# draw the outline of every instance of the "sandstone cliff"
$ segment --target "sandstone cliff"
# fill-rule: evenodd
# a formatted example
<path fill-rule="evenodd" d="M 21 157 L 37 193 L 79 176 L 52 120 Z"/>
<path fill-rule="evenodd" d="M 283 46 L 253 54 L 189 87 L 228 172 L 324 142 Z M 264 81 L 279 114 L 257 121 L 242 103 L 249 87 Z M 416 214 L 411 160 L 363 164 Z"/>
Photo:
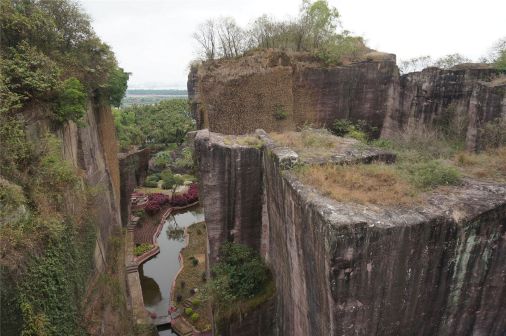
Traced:
<path fill-rule="evenodd" d="M 425 202 L 412 206 L 382 206 L 337 202 L 326 197 L 317 190 L 301 183 L 292 172 L 292 168 L 302 162 L 298 154 L 271 141 L 263 131 L 257 133 L 264 143 L 262 148 L 224 141 L 225 136 L 200 130 L 194 140 L 204 190 L 202 194 L 209 236 L 211 264 L 222 241 L 231 240 L 258 248 L 272 269 L 276 284 L 275 312 L 272 316 L 272 335 L 501 335 L 506 331 L 506 289 L 504 259 L 506 255 L 506 186 L 467 179 L 463 185 L 430 194 Z M 259 329 L 236 326 L 234 335 L 261 335 Z M 248 327 L 250 321 L 245 316 L 243 325 Z M 364 151 L 365 155 L 374 155 L 373 151 Z M 245 182 L 249 188 L 240 188 Z"/>
<path fill-rule="evenodd" d="M 501 79 L 501 72 L 482 65 L 470 64 L 450 70 L 432 68 L 401 76 L 395 62 L 395 56 L 390 54 L 372 53 L 365 56 L 363 61 L 344 66 L 328 67 L 306 54 L 268 50 L 252 53 L 237 59 L 211 61 L 192 67 L 188 80 L 188 89 L 192 111 L 197 121 L 197 128 L 207 128 L 214 132 L 229 134 L 241 134 L 250 133 L 259 128 L 269 131 L 293 130 L 308 123 L 319 126 L 329 125 L 336 119 L 342 118 L 367 121 L 378 130 L 376 135 L 390 136 L 396 131 L 410 125 L 417 127 L 422 124 L 432 127 L 434 123 L 458 119 L 467 134 L 467 148 L 476 149 L 479 129 L 482 124 L 497 117 L 506 115 L 506 82 Z"/>

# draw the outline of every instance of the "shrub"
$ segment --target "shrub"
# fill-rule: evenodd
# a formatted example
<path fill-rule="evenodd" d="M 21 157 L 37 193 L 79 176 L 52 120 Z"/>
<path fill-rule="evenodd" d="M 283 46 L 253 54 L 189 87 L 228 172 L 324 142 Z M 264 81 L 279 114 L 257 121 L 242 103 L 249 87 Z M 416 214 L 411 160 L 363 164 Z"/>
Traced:
<path fill-rule="evenodd" d="M 194 267 L 198 265 L 199 263 L 198 259 L 194 258 L 192 260 L 192 264 Z"/>
<path fill-rule="evenodd" d="M 480 147 L 484 149 L 497 148 L 501 146 L 506 145 L 506 117 L 504 118 L 497 118 L 493 120 L 486 123 L 485 124 L 480 132 Z"/>
<path fill-rule="evenodd" d="M 152 244 L 144 243 L 143 244 L 137 245 L 134 249 L 134 255 L 137 256 L 143 255 L 145 253 L 149 251 L 154 247 Z"/>
<path fill-rule="evenodd" d="M 194 313 L 191 315 L 191 319 L 194 323 L 195 322 L 199 319 L 199 314 L 195 312 L 196 313 Z"/>
<path fill-rule="evenodd" d="M 215 300 L 222 303 L 229 303 L 241 299 L 252 298 L 263 289 L 269 277 L 269 270 L 260 257 L 254 250 L 244 245 L 231 243 L 225 243 L 220 250 L 220 262 L 213 267 L 213 271 L 214 277 L 211 286 L 213 294 Z"/>
<path fill-rule="evenodd" d="M 86 110 L 86 102 L 87 94 L 84 87 L 78 79 L 72 77 L 63 82 L 61 93 L 60 93 L 56 110 L 56 119 L 60 122 L 72 121 L 77 122 L 82 118 Z"/>
<path fill-rule="evenodd" d="M 194 203 L 199 200 L 198 199 L 198 188 L 197 184 L 193 183 L 194 184 L 191 184 L 188 190 L 185 194 L 179 195 L 175 195 L 171 198 L 170 203 L 173 206 L 175 206 L 179 207 L 188 205 Z"/>
<path fill-rule="evenodd" d="M 167 195 L 160 193 L 153 193 L 148 195 L 148 202 L 145 207 L 145 212 L 149 215 L 154 215 L 159 212 L 162 207 L 167 204 L 169 204 L 170 199 Z"/>
<path fill-rule="evenodd" d="M 192 305 L 196 307 L 200 306 L 201 302 L 200 299 L 193 299 L 192 301 Z"/>
<path fill-rule="evenodd" d="M 337 136 L 347 136 L 363 142 L 367 141 L 371 138 L 375 136 L 378 131 L 378 128 L 372 126 L 367 122 L 363 120 L 359 120 L 355 122 L 347 119 L 336 119 L 330 128 L 331 132 Z"/>
<path fill-rule="evenodd" d="M 461 176 L 459 172 L 456 168 L 445 163 L 439 160 L 433 160 L 426 162 L 416 163 L 405 167 L 410 175 L 409 178 L 415 186 L 421 189 L 428 189 L 443 185 L 458 185 L 461 181 Z"/>
<path fill-rule="evenodd" d="M 175 166 L 179 168 L 184 168 L 189 169 L 193 168 L 194 163 L 193 156 L 193 152 L 191 148 L 192 147 L 186 147 L 182 150 L 181 154 L 181 158 L 177 159 L 175 162 Z"/>
<path fill-rule="evenodd" d="M 346 119 L 336 119 L 332 125 L 330 131 L 337 136 L 344 136 L 350 132 L 354 127 L 353 123 L 350 120 Z"/>
<path fill-rule="evenodd" d="M 184 311 L 186 315 L 191 316 L 193 313 L 193 309 L 189 307 L 187 308 L 185 308 Z"/>
<path fill-rule="evenodd" d="M 288 112 L 284 109 L 283 105 L 278 104 L 274 106 L 274 111 L 273 115 L 276 120 L 283 120 L 287 118 L 288 116 Z"/>
<path fill-rule="evenodd" d="M 146 180 L 145 181 L 143 185 L 148 188 L 157 188 L 158 186 L 158 181 Z"/>

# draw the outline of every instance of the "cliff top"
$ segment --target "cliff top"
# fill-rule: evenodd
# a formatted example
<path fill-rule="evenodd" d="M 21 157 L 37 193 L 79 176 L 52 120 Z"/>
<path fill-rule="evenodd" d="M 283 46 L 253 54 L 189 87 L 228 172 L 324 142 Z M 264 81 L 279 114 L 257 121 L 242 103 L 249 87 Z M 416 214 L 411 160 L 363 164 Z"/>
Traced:
<path fill-rule="evenodd" d="M 297 135 L 292 132 L 281 134 L 267 134 L 262 131 L 257 131 L 281 168 L 285 170 L 284 176 L 289 183 L 305 200 L 318 208 L 320 213 L 331 223 L 337 224 L 366 223 L 373 226 L 404 225 L 445 217 L 458 221 L 472 218 L 488 210 L 506 204 L 506 170 L 499 167 L 506 161 L 506 149 L 499 149 L 493 154 L 460 154 L 459 159 L 460 164 L 441 163 L 441 165 L 412 163 L 386 164 L 395 161 L 395 154 L 366 146 L 355 140 L 325 135 L 329 139 L 316 141 L 301 132 Z M 420 179 L 419 170 L 429 173 L 432 180 L 444 175 L 445 179 L 441 184 L 426 185 L 418 183 L 409 174 L 413 173 L 416 178 Z M 471 160 L 474 164 L 489 163 L 494 174 L 493 178 L 481 166 L 472 167 Z M 318 153 L 325 152 L 325 141 L 328 141 L 331 155 L 326 154 L 315 160 Z M 312 152 L 314 156 L 304 157 L 305 151 Z M 306 146 L 301 150 L 301 140 L 303 145 L 305 136 Z M 336 155 L 347 159 L 335 160 Z M 473 156 L 473 160 L 461 156 Z M 490 157 L 484 155 L 494 155 L 495 161 Z"/>
<path fill-rule="evenodd" d="M 213 73 L 221 80 L 228 80 L 240 76 L 268 71 L 277 66 L 286 67 L 291 67 L 295 66 L 302 67 L 333 68 L 350 66 L 350 65 L 363 62 L 396 62 L 396 58 L 395 54 L 386 53 L 375 51 L 371 51 L 363 55 L 356 61 L 344 61 L 342 65 L 328 65 L 320 59 L 308 52 L 302 52 L 274 49 L 262 49 L 248 52 L 243 56 L 232 58 L 225 58 L 214 60 L 209 60 L 193 67 L 193 71 L 197 71 L 200 76 L 204 76 L 209 73 Z"/>

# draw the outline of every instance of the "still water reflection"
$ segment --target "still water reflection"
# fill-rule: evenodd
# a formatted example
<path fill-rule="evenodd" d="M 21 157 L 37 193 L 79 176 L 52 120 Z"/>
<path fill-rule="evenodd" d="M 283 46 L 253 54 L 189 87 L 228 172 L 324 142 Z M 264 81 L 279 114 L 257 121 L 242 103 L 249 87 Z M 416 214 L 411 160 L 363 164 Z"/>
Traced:
<path fill-rule="evenodd" d="M 150 312 L 155 313 L 158 317 L 167 316 L 170 302 L 170 291 L 173 280 L 179 269 L 179 262 L 178 258 L 180 250 L 184 245 L 184 238 L 182 233 L 185 227 L 200 222 L 204 221 L 204 217 L 202 208 L 198 207 L 187 211 L 177 213 L 170 216 L 165 222 L 157 241 L 160 248 L 160 253 L 140 266 L 139 269 L 141 284 L 145 306 Z M 160 335 L 174 335 L 169 331 L 160 331 Z"/>

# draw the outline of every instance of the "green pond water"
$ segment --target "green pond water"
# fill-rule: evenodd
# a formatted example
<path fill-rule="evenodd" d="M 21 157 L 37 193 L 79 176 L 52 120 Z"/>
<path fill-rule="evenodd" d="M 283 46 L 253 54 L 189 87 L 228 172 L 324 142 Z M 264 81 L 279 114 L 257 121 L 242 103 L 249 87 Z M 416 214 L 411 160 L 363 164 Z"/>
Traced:
<path fill-rule="evenodd" d="M 160 317 L 167 316 L 170 302 L 170 292 L 173 281 L 180 267 L 178 256 L 181 249 L 185 244 L 183 234 L 184 228 L 196 223 L 204 221 L 204 214 L 202 208 L 198 207 L 185 211 L 176 213 L 170 216 L 165 222 L 157 241 L 161 252 L 140 266 L 139 270 L 144 302 L 146 309 Z M 168 330 L 159 331 L 159 335 L 175 335 L 172 331 Z"/>

